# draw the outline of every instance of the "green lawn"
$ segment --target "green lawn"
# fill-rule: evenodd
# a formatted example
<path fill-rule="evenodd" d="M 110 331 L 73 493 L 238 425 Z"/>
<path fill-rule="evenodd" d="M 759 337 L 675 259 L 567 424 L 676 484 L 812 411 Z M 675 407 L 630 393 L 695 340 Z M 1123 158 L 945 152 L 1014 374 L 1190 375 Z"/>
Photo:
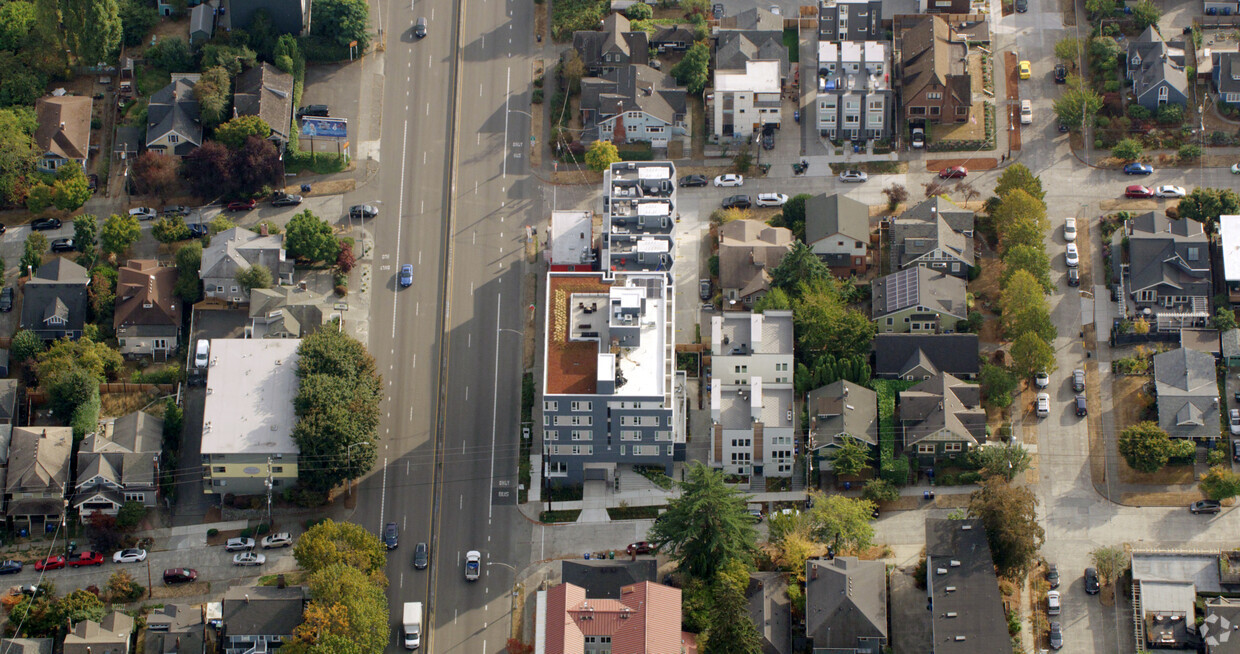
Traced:
<path fill-rule="evenodd" d="M 799 39 L 798 30 L 794 28 L 785 28 L 783 35 L 783 42 L 789 54 L 789 61 L 792 63 L 799 63 Z"/>

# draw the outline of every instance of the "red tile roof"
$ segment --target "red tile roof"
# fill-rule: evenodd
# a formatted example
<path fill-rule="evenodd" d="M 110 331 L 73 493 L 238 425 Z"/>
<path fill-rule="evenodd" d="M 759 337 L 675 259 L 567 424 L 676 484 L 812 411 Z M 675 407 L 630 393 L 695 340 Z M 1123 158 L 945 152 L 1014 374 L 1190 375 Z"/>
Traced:
<path fill-rule="evenodd" d="M 681 590 L 649 582 L 622 587 L 620 600 L 587 599 L 583 588 L 570 584 L 561 584 L 548 591 L 546 627 L 546 653 L 551 654 L 580 654 L 584 652 L 585 636 L 610 636 L 612 654 L 694 654 L 697 650 L 694 635 L 681 632 Z"/>

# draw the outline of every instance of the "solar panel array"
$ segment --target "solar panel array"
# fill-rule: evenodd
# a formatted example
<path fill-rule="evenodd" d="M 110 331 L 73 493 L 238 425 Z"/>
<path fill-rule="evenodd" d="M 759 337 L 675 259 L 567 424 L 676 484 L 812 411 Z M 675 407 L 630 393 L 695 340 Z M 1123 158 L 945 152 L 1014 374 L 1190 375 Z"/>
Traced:
<path fill-rule="evenodd" d="M 919 278 L 918 273 L 920 267 L 914 266 L 888 276 L 886 282 L 886 311 L 889 313 L 916 303 L 919 296 L 918 282 Z"/>

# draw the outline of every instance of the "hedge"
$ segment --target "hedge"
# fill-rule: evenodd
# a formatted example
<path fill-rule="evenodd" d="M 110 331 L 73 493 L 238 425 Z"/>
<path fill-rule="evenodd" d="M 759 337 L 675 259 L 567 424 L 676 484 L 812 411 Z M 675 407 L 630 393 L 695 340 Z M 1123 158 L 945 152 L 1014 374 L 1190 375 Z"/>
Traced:
<path fill-rule="evenodd" d="M 893 483 L 902 485 L 907 483 L 909 472 L 909 465 L 906 458 L 895 459 L 895 439 L 896 435 L 895 414 L 895 400 L 898 393 L 909 388 L 918 382 L 912 380 L 873 379 L 870 384 L 877 396 L 880 440 L 879 447 L 880 476 Z"/>

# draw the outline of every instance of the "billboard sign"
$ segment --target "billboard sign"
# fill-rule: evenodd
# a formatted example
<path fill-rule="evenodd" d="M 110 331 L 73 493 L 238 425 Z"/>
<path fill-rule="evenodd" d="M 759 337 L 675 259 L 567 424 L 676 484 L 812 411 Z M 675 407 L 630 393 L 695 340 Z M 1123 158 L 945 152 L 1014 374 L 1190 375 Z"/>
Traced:
<path fill-rule="evenodd" d="M 310 138 L 334 138 L 343 139 L 347 137 L 347 120 L 339 118 L 303 117 L 301 121 L 300 136 Z"/>

